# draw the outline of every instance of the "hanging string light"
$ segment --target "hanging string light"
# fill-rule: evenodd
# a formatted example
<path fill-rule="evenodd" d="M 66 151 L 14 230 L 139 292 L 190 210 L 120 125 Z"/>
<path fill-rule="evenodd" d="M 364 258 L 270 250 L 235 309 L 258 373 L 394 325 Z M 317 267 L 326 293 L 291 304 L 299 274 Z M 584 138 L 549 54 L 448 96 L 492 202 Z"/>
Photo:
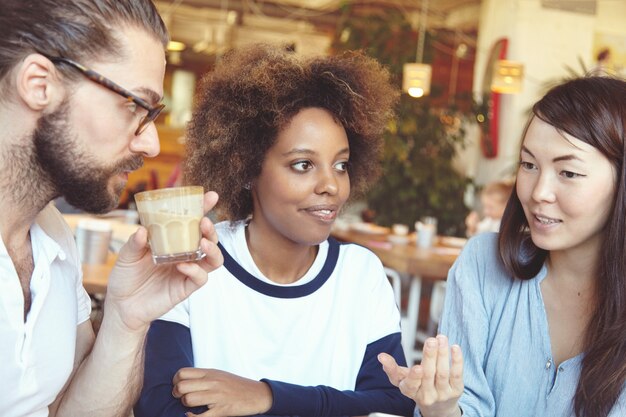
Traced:
<path fill-rule="evenodd" d="M 428 6 L 429 0 L 423 0 L 420 16 L 420 22 L 415 63 L 406 63 L 403 67 L 403 90 L 407 92 L 410 96 L 418 98 L 429 94 L 432 74 L 432 69 L 431 65 L 423 63 L 423 56 L 427 15 L 428 15 Z"/>

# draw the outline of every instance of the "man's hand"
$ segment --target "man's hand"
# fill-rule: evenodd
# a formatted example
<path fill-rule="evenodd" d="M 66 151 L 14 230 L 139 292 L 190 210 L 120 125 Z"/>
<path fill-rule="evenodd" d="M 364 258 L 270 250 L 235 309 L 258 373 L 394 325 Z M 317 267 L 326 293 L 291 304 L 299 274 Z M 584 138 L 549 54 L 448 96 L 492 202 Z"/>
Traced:
<path fill-rule="evenodd" d="M 223 265 L 223 256 L 217 245 L 218 237 L 213 224 L 208 218 L 204 217 L 200 224 L 202 235 L 200 246 L 206 256 L 201 261 L 172 264 L 154 265 L 147 241 L 147 230 L 140 226 L 121 250 L 114 268 L 110 275 L 105 304 L 108 313 L 116 313 L 129 331 L 144 330 L 151 322 L 167 312 L 204 284 L 208 278 L 207 274 Z M 212 209 L 219 199 L 215 192 L 207 192 L 204 197 L 205 213 Z"/>

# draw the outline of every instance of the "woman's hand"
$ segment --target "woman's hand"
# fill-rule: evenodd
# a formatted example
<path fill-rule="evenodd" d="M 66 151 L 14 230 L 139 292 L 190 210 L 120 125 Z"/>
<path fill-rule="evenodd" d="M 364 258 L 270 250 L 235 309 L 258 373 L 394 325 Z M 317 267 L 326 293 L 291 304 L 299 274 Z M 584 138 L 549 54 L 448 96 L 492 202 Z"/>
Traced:
<path fill-rule="evenodd" d="M 182 368 L 175 375 L 173 381 L 174 386 L 172 395 L 180 400 L 187 407 L 207 406 L 210 410 L 198 415 L 202 417 L 217 416 L 246 416 L 266 413 L 272 406 L 273 400 L 271 389 L 266 383 L 245 378 L 226 372 L 212 369 Z M 186 416 L 196 416 L 188 412 Z"/>
<path fill-rule="evenodd" d="M 202 235 L 200 246 L 206 256 L 202 260 L 195 262 L 185 262 L 174 264 L 154 265 L 147 241 L 147 230 L 140 226 L 122 248 L 109 279 L 105 304 L 105 311 L 115 313 L 129 331 L 146 329 L 150 322 L 160 317 L 203 285 L 208 279 L 207 273 L 220 267 L 223 263 L 223 256 L 217 245 L 218 237 L 213 224 L 208 218 L 204 217 L 200 224 Z M 207 192 L 204 197 L 204 208 L 206 213 L 213 208 L 219 199 L 215 192 Z"/>
<path fill-rule="evenodd" d="M 440 335 L 435 338 L 428 338 L 424 344 L 422 364 L 408 368 L 399 366 L 389 354 L 381 353 L 378 358 L 391 383 L 399 388 L 403 394 L 415 401 L 423 417 L 456 417 L 461 415 L 458 401 L 464 389 L 463 380 L 463 359 L 461 350 L 458 345 L 448 346 L 448 340 L 446 336 Z M 452 359 L 450 365 L 450 352 Z"/>

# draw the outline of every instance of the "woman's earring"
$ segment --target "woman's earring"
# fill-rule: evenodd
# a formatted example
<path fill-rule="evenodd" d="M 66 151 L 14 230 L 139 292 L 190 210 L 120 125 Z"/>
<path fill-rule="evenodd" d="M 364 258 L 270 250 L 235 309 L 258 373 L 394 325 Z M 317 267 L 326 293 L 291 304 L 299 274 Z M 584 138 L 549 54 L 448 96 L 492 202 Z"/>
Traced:
<path fill-rule="evenodd" d="M 251 188 L 251 184 L 252 183 L 248 182 L 244 184 L 243 188 L 247 190 L 250 190 Z"/>

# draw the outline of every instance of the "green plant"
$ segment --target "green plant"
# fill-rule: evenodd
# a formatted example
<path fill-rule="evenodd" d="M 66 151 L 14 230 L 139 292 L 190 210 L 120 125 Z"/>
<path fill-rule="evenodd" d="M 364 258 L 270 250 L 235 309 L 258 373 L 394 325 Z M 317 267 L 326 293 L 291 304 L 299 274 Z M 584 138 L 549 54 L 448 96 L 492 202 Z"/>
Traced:
<path fill-rule="evenodd" d="M 455 108 L 440 109 L 434 108 L 429 97 L 415 99 L 403 93 L 397 111 L 397 116 L 385 134 L 385 149 L 382 162 L 383 176 L 367 195 L 367 205 L 376 212 L 375 221 L 383 226 L 398 223 L 411 225 L 422 216 L 430 215 L 438 218 L 439 232 L 451 235 L 464 235 L 464 220 L 469 210 L 463 203 L 464 192 L 469 181 L 454 170 L 451 164 L 458 144 L 463 144 L 465 131 L 458 128 L 460 118 L 464 117 Z M 344 10 L 344 18 L 337 31 L 337 35 L 333 46 L 335 51 L 359 49 L 378 60 L 389 69 L 394 83 L 401 85 L 403 63 L 415 62 L 417 34 L 400 12 L 392 9 L 383 9 L 360 16 L 349 5 Z M 429 33 L 425 42 L 425 62 L 429 60 L 432 53 L 429 42 L 437 37 L 436 33 Z M 431 98 L 443 90 L 443 86 L 432 85 Z"/>

